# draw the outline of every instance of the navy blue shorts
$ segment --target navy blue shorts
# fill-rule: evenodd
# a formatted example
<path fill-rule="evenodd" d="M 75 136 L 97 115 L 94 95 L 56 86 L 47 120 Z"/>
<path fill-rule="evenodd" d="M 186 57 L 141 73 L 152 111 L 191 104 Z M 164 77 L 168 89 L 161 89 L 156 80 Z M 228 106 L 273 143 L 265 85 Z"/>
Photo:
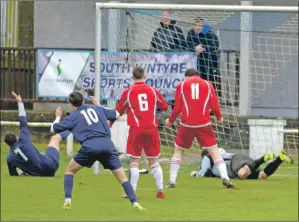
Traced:
<path fill-rule="evenodd" d="M 58 170 L 59 166 L 59 161 L 60 157 L 59 153 L 57 149 L 53 147 L 48 147 L 45 152 L 42 162 L 42 165 L 44 170 L 46 174 L 49 173 L 49 174 L 54 173 Z"/>
<path fill-rule="evenodd" d="M 81 166 L 90 168 L 94 163 L 95 161 L 99 161 L 103 166 L 105 169 L 114 170 L 118 169 L 122 167 L 121 161 L 119 160 L 119 156 L 117 151 L 115 148 L 113 143 L 110 138 L 103 138 L 101 139 L 95 140 L 88 143 L 84 143 L 83 145 L 76 155 L 75 154 L 74 160 Z"/>

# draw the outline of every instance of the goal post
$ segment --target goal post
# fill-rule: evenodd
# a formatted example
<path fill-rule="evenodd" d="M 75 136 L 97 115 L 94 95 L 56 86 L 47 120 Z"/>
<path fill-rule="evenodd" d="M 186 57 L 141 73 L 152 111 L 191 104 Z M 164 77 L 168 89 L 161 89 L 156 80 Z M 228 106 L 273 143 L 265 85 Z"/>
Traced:
<path fill-rule="evenodd" d="M 241 5 L 223 5 L 145 4 L 111 2 L 107 3 L 96 3 L 95 85 L 95 95 L 105 100 L 117 101 L 123 91 L 132 84 L 131 76 L 132 68 L 137 65 L 145 68 L 147 75 L 146 83 L 157 88 L 169 102 L 169 110 L 165 113 L 157 112 L 163 159 L 167 159 L 172 155 L 175 138 L 179 124 L 179 119 L 170 130 L 164 126 L 164 122 L 172 110 L 174 101 L 173 97 L 176 85 L 184 79 L 184 71 L 188 68 L 197 68 L 205 78 L 213 83 L 218 96 L 224 118 L 224 123 L 219 125 L 213 122 L 219 146 L 231 152 L 238 152 L 249 153 L 251 137 L 255 128 L 248 124 L 249 119 L 272 119 L 283 118 L 287 124 L 274 132 L 279 134 L 281 130 L 292 129 L 298 124 L 298 115 L 285 112 L 288 106 L 298 111 L 298 91 L 289 89 L 288 84 L 298 87 L 295 83 L 299 71 L 294 69 L 298 66 L 298 7 L 276 6 L 258 6 L 252 5 L 252 1 L 241 1 Z M 195 141 L 191 149 L 186 153 L 184 161 L 190 163 L 198 160 L 200 147 Z M 284 138 L 283 146 L 292 143 L 294 147 L 298 146 L 298 135 L 292 131 L 290 136 Z M 206 51 L 197 56 L 194 49 L 200 43 Z M 214 35 L 213 39 L 202 39 L 208 32 Z M 266 146 L 268 142 L 255 141 L 258 146 Z M 263 132 L 268 134 L 271 130 L 263 128 Z M 124 144 L 128 139 L 118 137 Z M 200 24 L 201 30 L 192 32 Z M 123 128 L 112 129 L 118 131 L 127 130 Z M 271 135 L 263 137 L 272 140 Z M 262 108 L 263 113 L 254 107 Z M 275 113 L 271 111 L 275 109 L 280 109 Z M 201 40 L 195 43 L 196 38 Z M 166 15 L 163 11 L 169 11 Z"/>
<path fill-rule="evenodd" d="M 251 76 L 250 63 L 249 61 L 251 57 L 252 47 L 252 34 L 251 36 L 252 28 L 252 12 L 241 12 L 241 19 L 240 26 L 241 24 L 240 30 L 244 30 L 240 34 L 240 87 L 239 106 L 240 104 L 239 111 L 239 116 L 247 116 L 250 112 L 250 108 L 251 92 L 250 88 L 251 82 L 250 80 Z M 241 1 L 242 6 L 250 7 L 252 5 L 252 1 Z"/>

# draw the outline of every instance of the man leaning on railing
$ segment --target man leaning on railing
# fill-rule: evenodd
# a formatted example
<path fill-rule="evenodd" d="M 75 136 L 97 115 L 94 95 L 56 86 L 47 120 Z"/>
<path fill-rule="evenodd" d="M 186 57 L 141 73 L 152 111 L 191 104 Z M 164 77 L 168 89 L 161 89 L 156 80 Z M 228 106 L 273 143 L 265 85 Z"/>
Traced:
<path fill-rule="evenodd" d="M 218 97 L 221 97 L 221 81 L 219 69 L 219 40 L 217 36 L 211 29 L 210 25 L 206 23 L 203 18 L 197 17 L 194 22 L 194 27 L 188 32 L 186 41 L 188 46 L 188 51 L 195 52 L 198 56 L 198 63 L 197 65 L 201 75 L 201 78 L 212 82 L 215 89 Z"/>

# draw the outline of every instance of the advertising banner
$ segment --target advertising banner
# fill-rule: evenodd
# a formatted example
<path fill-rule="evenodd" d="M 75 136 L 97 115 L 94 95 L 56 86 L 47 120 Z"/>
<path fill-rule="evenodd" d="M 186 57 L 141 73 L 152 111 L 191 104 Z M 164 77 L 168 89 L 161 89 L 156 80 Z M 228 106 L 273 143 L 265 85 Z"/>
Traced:
<path fill-rule="evenodd" d="M 37 97 L 42 98 L 66 98 L 72 91 L 80 91 L 85 96 L 91 95 L 94 89 L 95 83 L 95 59 L 93 51 L 52 50 L 40 49 L 37 55 Z M 195 68 L 197 59 L 193 53 L 182 52 L 178 53 L 155 53 L 143 52 L 141 53 L 134 53 L 135 66 L 140 66 L 144 67 L 146 74 L 146 83 L 160 90 L 166 99 L 170 100 L 173 99 L 176 86 L 183 80 L 186 69 L 191 68 Z M 119 100 L 122 92 L 133 84 L 132 75 L 132 66 L 129 53 L 125 52 L 102 52 L 101 57 L 101 63 L 100 67 L 101 71 L 100 81 L 101 87 L 100 93 L 101 99 L 110 100 Z"/>

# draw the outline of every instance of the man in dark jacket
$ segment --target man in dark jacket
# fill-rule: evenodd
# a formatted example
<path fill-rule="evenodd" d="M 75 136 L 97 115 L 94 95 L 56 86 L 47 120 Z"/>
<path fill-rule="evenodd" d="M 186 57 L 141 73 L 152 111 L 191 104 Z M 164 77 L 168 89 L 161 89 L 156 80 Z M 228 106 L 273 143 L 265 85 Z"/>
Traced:
<path fill-rule="evenodd" d="M 151 49 L 155 52 L 172 52 L 183 51 L 187 49 L 184 35 L 182 29 L 176 25 L 176 21 L 170 19 L 170 11 L 163 11 L 163 17 L 160 23 L 160 27 L 156 30 L 152 38 L 151 43 Z"/>
<path fill-rule="evenodd" d="M 195 52 L 198 56 L 198 69 L 200 72 L 203 79 L 207 80 L 212 82 L 219 98 L 221 95 L 221 82 L 219 68 L 219 40 L 217 36 L 211 29 L 209 24 L 205 24 L 204 20 L 198 16 L 195 20 L 194 27 L 188 32 L 186 41 L 189 51 Z"/>
<path fill-rule="evenodd" d="M 163 11 L 163 16 L 160 23 L 160 27 L 156 30 L 152 38 L 151 43 L 151 50 L 154 52 L 171 52 L 188 51 L 187 45 L 185 39 L 184 34 L 181 28 L 176 25 L 176 21 L 170 19 L 170 11 Z M 174 105 L 174 101 L 169 101 L 171 105 L 171 106 L 173 110 Z M 161 112 L 159 109 L 156 111 Z"/>

